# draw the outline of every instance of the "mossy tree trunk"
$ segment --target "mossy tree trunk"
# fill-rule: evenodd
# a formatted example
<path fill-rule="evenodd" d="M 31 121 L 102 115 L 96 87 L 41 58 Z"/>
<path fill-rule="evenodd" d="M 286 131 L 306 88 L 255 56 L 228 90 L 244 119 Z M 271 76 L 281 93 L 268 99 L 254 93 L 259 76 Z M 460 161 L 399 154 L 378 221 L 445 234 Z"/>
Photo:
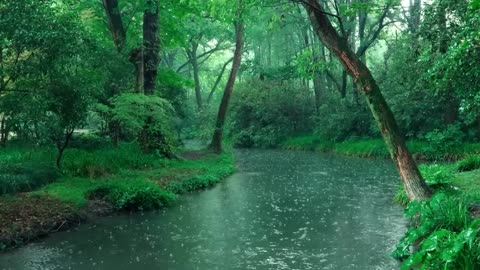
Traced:
<path fill-rule="evenodd" d="M 158 66 L 160 62 L 160 48 L 159 25 L 159 0 L 147 0 L 146 8 L 144 13 L 143 24 L 143 42 L 144 50 L 143 48 L 144 76 L 144 91 L 145 95 L 153 95 L 156 85 L 156 81 L 158 70 Z"/>
<path fill-rule="evenodd" d="M 365 97 L 390 153 L 391 158 L 395 162 L 408 196 L 410 200 L 424 200 L 430 197 L 431 193 L 420 173 L 417 166 L 408 149 L 404 139 L 398 128 L 395 118 L 384 98 L 373 76 L 368 68 L 350 48 L 347 41 L 338 34 L 320 5 L 317 0 L 305 0 L 303 4 L 313 25 L 314 30 L 320 39 L 331 52 L 336 55 L 346 70 L 354 80 L 359 90 Z"/>

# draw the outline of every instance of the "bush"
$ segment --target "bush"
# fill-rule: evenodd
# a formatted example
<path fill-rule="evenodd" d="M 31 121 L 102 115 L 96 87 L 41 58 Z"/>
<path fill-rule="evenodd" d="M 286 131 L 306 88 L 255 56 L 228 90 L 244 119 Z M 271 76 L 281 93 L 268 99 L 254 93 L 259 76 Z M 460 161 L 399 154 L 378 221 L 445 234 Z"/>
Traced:
<path fill-rule="evenodd" d="M 232 97 L 231 116 L 232 121 L 229 125 L 229 131 L 231 134 L 235 145 L 241 147 L 250 147 L 254 146 L 259 147 L 269 148 L 277 146 L 288 137 L 294 134 L 304 133 L 313 130 L 313 121 L 311 120 L 314 113 L 314 108 L 313 99 L 307 95 L 304 89 L 292 84 L 275 80 L 261 81 L 252 80 L 239 84 L 236 88 L 236 95 Z"/>
<path fill-rule="evenodd" d="M 107 201 L 113 204 L 117 209 L 126 210 L 145 210 L 156 209 L 170 205 L 175 201 L 175 195 L 161 188 L 155 183 L 147 179 L 141 178 L 135 179 L 112 179 L 101 185 L 91 193 L 91 196 L 98 197 L 98 196 L 102 197 Z"/>
<path fill-rule="evenodd" d="M 427 142 L 429 142 L 436 152 L 443 153 L 451 153 L 455 149 L 457 145 L 461 145 L 465 136 L 461 130 L 459 125 L 449 125 L 446 129 L 442 130 L 436 129 L 432 131 L 425 134 L 425 138 Z"/>
<path fill-rule="evenodd" d="M 159 157 L 154 154 L 144 154 L 136 144 L 123 144 L 118 148 L 104 149 L 97 151 L 88 151 L 76 149 L 69 149 L 65 152 L 65 156 L 62 168 L 65 172 L 72 176 L 95 178 L 108 176 L 118 172 L 123 169 L 143 169 L 152 167 L 159 162 Z"/>
<path fill-rule="evenodd" d="M 37 163 L 30 162 L 26 163 L 22 163 L 3 165 L 0 169 L 0 195 L 11 193 L 31 191 L 39 187 L 55 181 L 60 177 L 60 172 L 53 166 L 43 163 Z"/>
<path fill-rule="evenodd" d="M 478 155 L 473 155 L 475 156 L 470 156 L 465 159 L 458 162 L 457 165 L 457 169 L 459 172 L 463 172 L 475 170 L 480 168 L 480 156 Z"/>
<path fill-rule="evenodd" d="M 480 223 L 477 221 L 473 221 L 469 214 L 466 204 L 460 199 L 452 196 L 448 196 L 443 193 L 438 193 L 432 197 L 429 201 L 414 201 L 409 204 L 405 211 L 406 217 L 412 219 L 413 223 L 399 243 L 396 249 L 392 254 L 395 258 L 404 259 L 402 265 L 402 269 L 410 269 L 417 266 L 421 269 L 476 269 L 480 264 L 479 242 L 477 237 Z M 412 247 L 419 244 L 419 249 L 411 253 Z"/>
<path fill-rule="evenodd" d="M 85 150 L 92 151 L 109 148 L 110 147 L 111 149 L 112 144 L 111 140 L 107 138 L 103 138 L 93 134 L 81 134 L 79 135 L 74 135 L 71 140 L 68 146 L 70 148 L 77 149 L 81 149 Z"/>
<path fill-rule="evenodd" d="M 142 177 L 119 178 L 112 178 L 104 180 L 96 180 L 81 178 L 67 178 L 62 181 L 51 184 L 36 192 L 38 194 L 47 195 L 65 202 L 73 204 L 80 208 L 85 206 L 88 199 L 97 198 L 104 200 L 112 204 L 116 208 L 120 210 L 145 210 L 158 208 L 169 205 L 175 200 L 175 196 L 171 193 L 161 188 L 154 182 Z"/>

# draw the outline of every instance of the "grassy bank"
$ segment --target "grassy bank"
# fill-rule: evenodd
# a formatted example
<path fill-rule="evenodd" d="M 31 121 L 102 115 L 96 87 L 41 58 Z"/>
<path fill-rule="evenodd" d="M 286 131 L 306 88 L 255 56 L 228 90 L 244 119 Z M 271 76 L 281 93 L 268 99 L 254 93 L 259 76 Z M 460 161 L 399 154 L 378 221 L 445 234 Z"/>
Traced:
<path fill-rule="evenodd" d="M 182 154 L 184 158 L 177 160 L 166 160 L 154 155 L 144 155 L 136 145 L 123 145 L 119 148 L 101 148 L 96 150 L 70 149 L 66 151 L 63 165 L 60 170 L 50 165 L 54 158 L 55 153 L 53 149 L 45 148 L 9 148 L 1 150 L 0 155 L 0 250 L 17 246 L 50 233 L 65 229 L 94 217 L 121 211 L 133 211 L 155 209 L 171 205 L 176 199 L 178 195 L 186 192 L 211 186 L 219 182 L 234 171 L 232 154 L 227 153 L 220 156 L 202 152 L 190 152 Z"/>
<path fill-rule="evenodd" d="M 453 164 L 431 165 L 421 165 L 420 170 L 435 193 L 429 201 L 421 202 L 412 202 L 407 205 L 408 201 L 404 190 L 401 187 L 395 198 L 397 202 L 406 205 L 405 214 L 412 221 L 409 228 L 392 254 L 396 258 L 402 260 L 402 269 L 442 269 L 480 269 L 480 240 L 479 236 L 480 230 L 480 172 L 477 159 L 472 157 Z"/>
<path fill-rule="evenodd" d="M 322 139 L 321 137 L 313 135 L 294 137 L 282 143 L 282 148 L 292 150 L 316 151 L 321 152 L 331 152 L 344 155 L 361 157 L 384 158 L 388 158 L 389 154 L 384 142 L 382 139 L 367 139 L 349 140 L 337 143 Z M 417 160 L 428 161 L 456 161 L 474 155 L 480 154 L 480 143 L 465 143 L 452 145 L 446 144 L 437 144 L 425 141 L 409 141 L 407 144 L 412 154 Z"/>

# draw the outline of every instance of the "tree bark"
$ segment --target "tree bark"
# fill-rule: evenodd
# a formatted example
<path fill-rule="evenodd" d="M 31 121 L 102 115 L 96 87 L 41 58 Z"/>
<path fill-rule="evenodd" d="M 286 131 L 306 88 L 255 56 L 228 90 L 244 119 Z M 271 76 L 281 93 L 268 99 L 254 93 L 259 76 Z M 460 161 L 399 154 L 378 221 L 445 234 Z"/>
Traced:
<path fill-rule="evenodd" d="M 243 38 L 244 26 L 243 21 L 240 15 L 235 22 L 235 27 L 236 43 L 233 62 L 231 72 L 229 78 L 225 87 L 224 93 L 219 109 L 215 128 L 212 140 L 209 149 L 217 153 L 222 152 L 222 145 L 223 129 L 227 112 L 230 99 L 233 89 L 238 71 L 240 67 L 242 58 L 243 42 Z"/>
<path fill-rule="evenodd" d="M 135 69 L 135 92 L 138 93 L 143 93 L 144 91 L 144 56 L 143 49 L 141 48 L 136 48 L 131 51 L 129 61 L 134 65 Z"/>
<path fill-rule="evenodd" d="M 209 94 L 207 99 L 207 103 L 210 103 L 213 96 L 218 86 L 219 85 L 227 67 L 233 60 L 233 58 L 230 58 L 222 67 L 221 71 L 216 80 L 213 87 L 212 88 Z"/>
<path fill-rule="evenodd" d="M 118 5 L 118 0 L 103 0 L 104 11 L 105 10 L 110 31 L 112 34 L 114 43 L 116 47 L 118 52 L 122 52 L 126 39 L 126 33 L 125 29 L 123 25 L 121 14 Z"/>
<path fill-rule="evenodd" d="M 66 131 L 65 133 L 65 137 L 63 141 L 64 142 L 59 142 L 57 143 L 57 147 L 58 151 L 56 161 L 56 165 L 59 169 L 61 166 L 61 162 L 63 155 L 63 154 L 69 143 L 74 131 L 74 128 L 71 129 Z"/>
<path fill-rule="evenodd" d="M 193 74 L 195 87 L 195 93 L 197 105 L 197 109 L 199 109 L 200 110 L 203 106 L 203 102 L 202 97 L 200 80 L 199 67 L 197 54 L 198 48 L 198 43 L 192 41 L 192 46 L 191 50 L 187 48 L 187 54 L 192 67 Z"/>
<path fill-rule="evenodd" d="M 0 124 L 0 146 L 5 147 L 7 143 L 9 134 L 9 130 L 7 127 L 7 121 L 5 116 L 0 116 L 1 119 Z"/>
<path fill-rule="evenodd" d="M 367 66 L 362 62 L 348 45 L 347 40 L 339 36 L 337 32 L 322 9 L 317 0 L 306 0 L 302 3 L 306 9 L 315 31 L 321 40 L 330 51 L 338 57 L 344 68 L 353 78 L 359 90 L 366 98 L 369 107 L 382 134 L 393 161 L 395 162 L 407 194 L 410 200 L 424 200 L 430 197 L 431 193 L 420 173 L 417 166 L 408 149 L 404 139 L 398 128 L 395 118 L 384 98 L 374 78 Z"/>
<path fill-rule="evenodd" d="M 319 72 L 315 72 L 313 80 L 314 91 L 315 97 L 315 107 L 318 114 L 321 105 L 322 91 L 322 78 L 320 73 Z"/>
<path fill-rule="evenodd" d="M 155 89 L 158 70 L 158 66 L 160 62 L 160 50 L 159 27 L 159 0 L 147 0 L 143 21 L 143 42 L 144 48 L 143 52 L 144 68 L 144 93 L 147 95 L 153 95 Z"/>

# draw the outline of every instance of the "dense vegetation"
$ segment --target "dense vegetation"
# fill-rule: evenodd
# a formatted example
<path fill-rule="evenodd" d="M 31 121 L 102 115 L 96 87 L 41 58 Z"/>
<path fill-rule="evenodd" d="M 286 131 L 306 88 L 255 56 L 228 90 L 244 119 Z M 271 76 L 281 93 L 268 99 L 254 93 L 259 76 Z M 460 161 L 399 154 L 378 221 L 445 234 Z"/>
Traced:
<path fill-rule="evenodd" d="M 405 269 L 416 265 L 428 269 L 476 269 L 480 267 L 479 224 L 475 217 L 475 205 L 480 199 L 480 157 L 480 33 L 480 0 L 381 0 L 279 1 L 265 0 L 181 0 L 113 0 L 91 1 L 49 0 L 1 0 L 0 5 L 0 241 L 0 249 L 20 243 L 83 219 L 84 214 L 96 207 L 120 210 L 146 210 L 170 205 L 178 194 L 213 185 L 233 171 L 232 158 L 222 143 L 227 142 L 237 147 L 280 148 L 295 150 L 311 150 L 366 157 L 393 158 L 404 182 L 396 200 L 408 205 L 406 213 L 413 223 L 394 255 L 403 260 Z M 189 139 L 209 142 L 204 151 L 186 152 L 182 145 Z M 454 164 L 423 166 L 418 170 L 415 161 L 458 162 Z M 33 215 L 51 225 L 49 230 L 30 221 Z"/>

